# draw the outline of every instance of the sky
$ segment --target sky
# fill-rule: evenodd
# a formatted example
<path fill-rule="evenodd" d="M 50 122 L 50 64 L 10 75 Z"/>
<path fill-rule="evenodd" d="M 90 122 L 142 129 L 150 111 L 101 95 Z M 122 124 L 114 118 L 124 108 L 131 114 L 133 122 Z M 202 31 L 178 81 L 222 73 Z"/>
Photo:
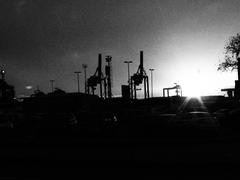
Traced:
<path fill-rule="evenodd" d="M 129 60 L 133 61 L 130 67 L 131 74 L 135 73 L 139 65 L 140 51 L 144 50 L 144 67 L 150 79 L 149 69 L 154 68 L 153 76 L 154 96 L 162 96 L 162 89 L 166 87 L 173 87 L 175 82 L 182 86 L 183 95 L 193 95 L 197 92 L 203 95 L 216 95 L 221 94 L 220 88 L 232 88 L 237 77 L 236 72 L 220 72 L 216 70 L 224 55 L 224 47 L 229 38 L 237 34 L 240 30 L 240 0 L 147 0 L 38 0 L 0 0 L 0 67 L 6 71 L 6 79 L 8 83 L 14 85 L 17 96 L 29 95 L 39 86 L 40 90 L 47 92 L 51 91 L 50 80 L 55 79 L 55 86 L 69 92 L 77 92 L 77 83 L 75 71 L 83 71 L 82 66 L 83 62 L 88 65 L 87 76 L 93 75 L 97 67 L 99 52 L 104 56 L 111 55 L 113 72 L 113 95 L 121 95 L 121 84 L 127 84 L 127 65 L 122 62 Z M 84 92 L 84 80 L 83 73 L 80 77 L 80 90 Z"/>

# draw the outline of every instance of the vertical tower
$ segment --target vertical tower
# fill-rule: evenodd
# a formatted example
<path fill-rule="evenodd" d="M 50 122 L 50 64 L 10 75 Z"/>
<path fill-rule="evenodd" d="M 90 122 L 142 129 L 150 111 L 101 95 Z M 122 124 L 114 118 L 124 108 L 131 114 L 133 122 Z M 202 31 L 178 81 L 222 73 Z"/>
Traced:
<path fill-rule="evenodd" d="M 100 97 L 102 98 L 103 97 L 102 90 L 102 84 L 101 80 L 102 76 L 102 54 L 98 54 L 98 68 L 97 72 L 98 70 L 97 75 L 100 82 Z"/>
<path fill-rule="evenodd" d="M 106 56 L 106 60 L 107 64 L 105 68 L 105 72 L 107 83 L 106 82 L 107 88 L 107 94 L 108 98 L 112 98 L 112 64 L 111 66 L 112 57 L 110 56 Z"/>
<path fill-rule="evenodd" d="M 140 51 L 140 59 L 139 72 L 142 77 L 144 73 L 143 60 L 143 51 Z"/>
<path fill-rule="evenodd" d="M 85 93 L 87 93 L 87 83 L 86 74 L 87 64 L 82 64 L 82 66 L 84 70 L 84 79 L 85 89 Z"/>

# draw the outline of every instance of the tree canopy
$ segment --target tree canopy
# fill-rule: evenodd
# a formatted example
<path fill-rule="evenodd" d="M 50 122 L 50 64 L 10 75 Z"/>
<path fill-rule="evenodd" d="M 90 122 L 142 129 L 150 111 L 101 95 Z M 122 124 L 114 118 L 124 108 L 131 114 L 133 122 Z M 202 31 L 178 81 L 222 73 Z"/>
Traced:
<path fill-rule="evenodd" d="M 225 49 L 225 53 L 224 62 L 220 63 L 218 67 L 218 70 L 222 70 L 223 71 L 229 70 L 229 69 L 233 71 L 233 70 L 238 69 L 238 62 L 237 62 L 239 57 L 240 51 L 240 35 L 239 33 L 235 36 L 230 37 L 229 42 L 226 44 Z"/>

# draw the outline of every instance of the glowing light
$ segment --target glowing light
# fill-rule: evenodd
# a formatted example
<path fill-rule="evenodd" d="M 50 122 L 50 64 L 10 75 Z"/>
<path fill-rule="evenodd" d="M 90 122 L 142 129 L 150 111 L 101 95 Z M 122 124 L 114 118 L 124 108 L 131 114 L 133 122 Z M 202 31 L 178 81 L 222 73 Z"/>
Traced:
<path fill-rule="evenodd" d="M 201 97 L 186 97 L 186 98 L 183 103 L 179 108 L 179 112 L 183 112 L 190 107 L 193 109 L 190 111 L 201 111 L 208 112 L 208 111 L 207 107 L 204 104 Z M 194 104 L 192 103 L 195 102 Z"/>
<path fill-rule="evenodd" d="M 32 86 L 26 86 L 25 88 L 29 90 L 32 89 Z"/>
<path fill-rule="evenodd" d="M 184 94 L 188 96 L 189 97 L 195 98 L 199 98 L 199 97 L 204 95 L 204 86 L 198 82 L 193 81 L 195 80 L 191 80 L 189 81 L 185 83 L 184 83 L 183 87 L 184 91 Z"/>
<path fill-rule="evenodd" d="M 194 75 L 192 76 L 190 75 L 189 77 L 185 77 L 185 78 L 182 83 L 183 91 L 185 95 L 192 97 L 199 97 L 203 95 L 204 95 L 204 91 L 206 90 L 205 83 L 205 77 L 197 75 L 198 76 Z"/>
<path fill-rule="evenodd" d="M 205 67 L 205 65 L 200 63 L 201 62 L 200 58 L 199 61 L 189 62 L 191 63 L 182 64 L 182 68 L 178 67 L 181 69 L 178 73 L 179 84 L 181 85 L 183 92 L 183 96 L 196 97 L 204 96 L 212 94 L 214 94 L 219 85 L 216 81 L 216 77 L 215 73 L 211 71 L 210 67 Z"/>

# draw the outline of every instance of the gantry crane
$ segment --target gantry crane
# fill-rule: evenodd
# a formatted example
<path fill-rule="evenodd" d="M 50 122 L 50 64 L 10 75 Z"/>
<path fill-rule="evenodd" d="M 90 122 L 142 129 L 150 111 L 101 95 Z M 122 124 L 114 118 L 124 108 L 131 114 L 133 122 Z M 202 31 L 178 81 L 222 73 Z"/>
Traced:
<path fill-rule="evenodd" d="M 88 78 L 87 83 L 88 94 L 90 94 L 90 88 L 91 90 L 91 94 L 95 95 L 95 91 L 98 84 L 99 84 L 100 92 L 100 97 L 103 98 L 103 85 L 104 87 L 104 98 L 111 98 L 112 96 L 112 76 L 112 72 L 111 63 L 112 57 L 110 56 L 106 56 L 106 60 L 107 64 L 105 67 L 105 77 L 102 71 L 102 56 L 100 53 L 98 56 L 98 66 L 94 74 L 95 75 L 90 76 L 90 78 Z"/>
<path fill-rule="evenodd" d="M 91 89 L 91 94 L 93 94 L 94 96 L 96 88 L 99 83 L 100 89 L 100 96 L 102 99 L 103 95 L 102 90 L 102 85 L 105 84 L 105 79 L 102 72 L 102 54 L 99 54 L 98 57 L 98 66 L 94 74 L 95 75 L 90 76 L 87 81 L 88 93 L 89 95 L 90 91 L 90 87 Z"/>
<path fill-rule="evenodd" d="M 143 51 L 140 51 L 140 64 L 136 73 L 131 76 L 131 97 L 135 99 L 137 98 L 137 86 L 138 86 L 143 83 L 144 83 L 144 99 L 149 98 L 149 84 L 148 77 L 145 70 L 144 71 L 143 62 Z"/>

